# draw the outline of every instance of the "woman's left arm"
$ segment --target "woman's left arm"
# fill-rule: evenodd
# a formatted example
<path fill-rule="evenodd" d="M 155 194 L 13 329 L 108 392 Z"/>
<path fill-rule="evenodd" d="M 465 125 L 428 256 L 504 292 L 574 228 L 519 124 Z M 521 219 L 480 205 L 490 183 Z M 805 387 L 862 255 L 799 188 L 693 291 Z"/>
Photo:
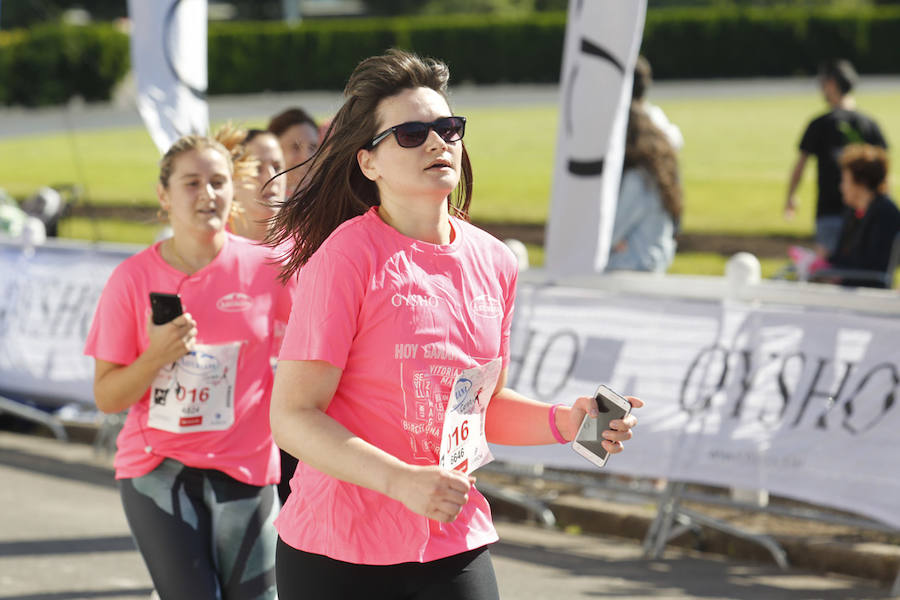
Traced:
<path fill-rule="evenodd" d="M 549 419 L 552 405 L 530 399 L 506 387 L 507 367 L 501 371 L 495 392 L 488 406 L 485 425 L 485 431 L 488 442 L 506 445 L 536 445 L 558 443 L 551 429 Z M 573 440 L 585 415 L 589 413 L 595 418 L 598 413 L 596 404 L 592 398 L 580 396 L 572 406 L 559 406 L 554 415 L 556 428 L 567 441 Z M 609 453 L 619 453 L 623 448 L 623 443 L 632 437 L 631 429 L 638 423 L 636 417 L 631 414 L 623 419 L 613 420 L 610 424 L 611 429 L 605 431 L 602 435 L 606 440 L 603 445 Z M 628 397 L 629 402 L 636 408 L 643 406 L 643 402 L 638 398 Z"/>

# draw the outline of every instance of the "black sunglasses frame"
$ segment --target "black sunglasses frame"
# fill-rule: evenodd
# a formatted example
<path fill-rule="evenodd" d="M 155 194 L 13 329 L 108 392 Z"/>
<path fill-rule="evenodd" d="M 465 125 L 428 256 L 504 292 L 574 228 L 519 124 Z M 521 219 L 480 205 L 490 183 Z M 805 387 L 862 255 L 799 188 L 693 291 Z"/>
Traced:
<path fill-rule="evenodd" d="M 438 134 L 445 142 L 451 143 L 463 139 L 465 133 L 466 117 L 454 115 L 450 117 L 442 117 L 432 122 L 428 123 L 415 121 L 407 122 L 392 127 L 376 135 L 366 147 L 370 150 L 393 133 L 399 146 L 405 148 L 413 148 L 422 145 L 427 139 L 429 130 L 433 130 L 437 133 L 437 128 L 443 126 L 449 121 L 460 121 L 459 133 L 459 137 L 455 139 L 449 140 Z M 397 132 L 400 129 L 411 125 L 424 127 L 425 134 L 419 143 L 411 145 L 406 145 L 402 144 Z M 450 123 L 454 126 L 447 129 L 455 129 L 455 124 Z"/>

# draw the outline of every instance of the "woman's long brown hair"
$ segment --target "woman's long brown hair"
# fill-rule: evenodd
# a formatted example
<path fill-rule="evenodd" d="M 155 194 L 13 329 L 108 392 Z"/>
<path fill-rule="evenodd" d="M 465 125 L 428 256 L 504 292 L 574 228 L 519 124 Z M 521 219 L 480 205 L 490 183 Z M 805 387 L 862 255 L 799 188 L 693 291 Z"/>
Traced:
<path fill-rule="evenodd" d="M 383 55 L 365 59 L 353 71 L 344 90 L 345 101 L 333 119 L 322 144 L 310 160 L 310 169 L 272 220 L 266 243 L 273 246 L 285 244 L 289 247 L 284 256 L 281 278 L 286 281 L 305 264 L 326 239 L 340 224 L 367 211 L 370 207 L 381 205 L 376 184 L 364 176 L 357 162 L 357 152 L 366 145 L 379 133 L 376 109 L 380 102 L 405 90 L 425 87 L 433 89 L 447 99 L 448 67 L 442 62 L 392 48 Z M 468 155 L 463 144 L 460 182 L 454 193 L 447 196 L 448 208 L 462 218 L 467 219 L 472 190 L 472 171 Z"/>
<path fill-rule="evenodd" d="M 629 111 L 629 119 L 626 136 L 624 168 L 642 167 L 649 173 L 660 189 L 663 206 L 677 224 L 682 215 L 683 201 L 676 152 L 663 131 L 654 125 L 647 113 L 633 102 Z"/>

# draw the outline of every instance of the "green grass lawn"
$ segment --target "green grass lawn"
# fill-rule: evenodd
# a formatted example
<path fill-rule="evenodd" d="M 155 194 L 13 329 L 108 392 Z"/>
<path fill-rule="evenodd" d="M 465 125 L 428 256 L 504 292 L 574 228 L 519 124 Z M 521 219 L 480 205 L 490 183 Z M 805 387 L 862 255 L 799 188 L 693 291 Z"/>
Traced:
<path fill-rule="evenodd" d="M 147 132 L 142 128 L 127 128 L 57 135 L 44 135 L 0 140 L 0 185 L 13 195 L 20 198 L 25 197 L 44 185 L 78 183 L 86 189 L 92 202 L 103 204 L 155 203 L 155 185 L 159 155 Z"/>
<path fill-rule="evenodd" d="M 681 126 L 687 140 L 681 155 L 686 205 L 684 227 L 687 232 L 714 231 L 718 232 L 764 234 L 811 234 L 815 200 L 815 160 L 809 161 L 799 196 L 801 206 L 795 221 L 787 222 L 781 217 L 789 172 L 797 155 L 797 147 L 804 128 L 810 119 L 824 111 L 824 104 L 815 93 L 767 98 L 697 100 L 673 102 L 663 105 L 671 120 Z M 860 95 L 859 103 L 863 110 L 877 118 L 888 140 L 900 142 L 900 93 Z M 898 172 L 895 162 L 892 172 L 894 182 Z"/>
<path fill-rule="evenodd" d="M 59 228 L 59 237 L 93 240 L 97 239 L 107 241 L 143 245 L 149 245 L 154 241 L 157 234 L 161 229 L 161 225 L 157 223 L 147 223 L 121 220 L 117 219 L 102 219 L 94 221 L 79 216 L 61 221 Z"/>
<path fill-rule="evenodd" d="M 676 253 L 673 263 L 667 273 L 689 275 L 706 275 L 719 276 L 723 275 L 727 258 L 719 254 L 707 252 L 695 252 L 685 253 Z M 769 278 L 787 263 L 784 259 L 764 258 L 760 259 L 761 273 L 762 278 Z M 543 265 L 544 259 L 544 249 L 539 246 L 528 244 L 527 247 L 530 265 L 535 266 Z"/>
<path fill-rule="evenodd" d="M 788 173 L 796 156 L 798 140 L 808 120 L 825 109 L 815 88 L 808 93 L 764 97 L 687 99 L 659 102 L 671 119 L 682 128 L 686 142 L 680 158 L 685 194 L 684 231 L 691 232 L 809 235 L 812 230 L 815 187 L 815 161 L 810 162 L 799 194 L 801 205 L 797 217 L 788 223 L 781 217 Z M 154 204 L 158 154 L 143 127 L 0 140 L 0 185 L 16 197 L 25 197 L 42 185 L 75 182 L 85 187 L 93 204 Z M 465 111 L 469 121 L 465 140 L 474 166 L 475 180 L 472 218 L 479 221 L 545 222 L 548 213 L 558 116 L 557 106 L 488 108 Z M 860 93 L 859 106 L 879 120 L 889 141 L 900 142 L 900 92 Z M 107 221 L 100 226 L 103 239 L 141 243 L 153 238 L 154 226 Z M 721 273 L 724 257 L 680 254 L 672 272 Z M 94 238 L 94 226 L 74 219 L 62 226 L 63 236 Z M 262 118 L 240 124 L 258 127 Z M 534 262 L 542 261 L 542 253 L 535 253 Z M 897 170 L 894 166 L 892 181 L 897 181 Z"/>

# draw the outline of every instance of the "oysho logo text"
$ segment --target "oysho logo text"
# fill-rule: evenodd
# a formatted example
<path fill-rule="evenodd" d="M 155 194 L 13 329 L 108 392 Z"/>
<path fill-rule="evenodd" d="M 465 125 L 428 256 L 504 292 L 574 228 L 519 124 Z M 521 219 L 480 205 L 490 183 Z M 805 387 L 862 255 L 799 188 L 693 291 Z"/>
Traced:
<path fill-rule="evenodd" d="M 406 306 L 409 307 L 421 306 L 426 307 L 438 307 L 438 298 L 430 295 L 410 294 L 407 295 L 396 293 L 391 297 L 391 304 L 396 307 Z"/>

